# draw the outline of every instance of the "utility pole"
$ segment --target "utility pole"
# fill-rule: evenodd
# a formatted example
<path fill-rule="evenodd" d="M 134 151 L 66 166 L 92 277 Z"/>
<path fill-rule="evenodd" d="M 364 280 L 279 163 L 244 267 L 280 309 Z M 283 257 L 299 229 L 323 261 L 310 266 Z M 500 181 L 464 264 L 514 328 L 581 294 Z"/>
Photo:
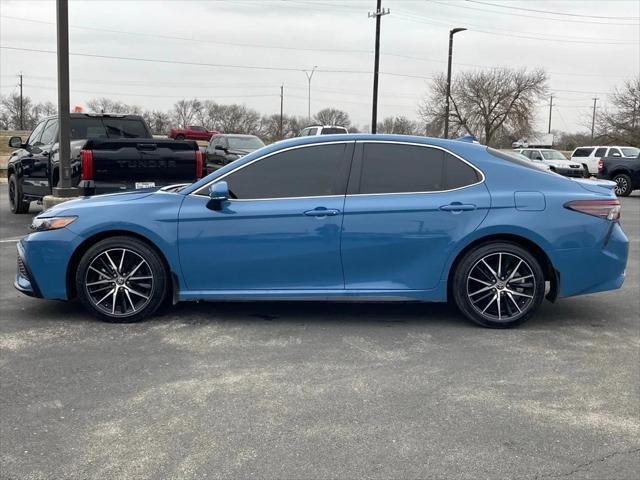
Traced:
<path fill-rule="evenodd" d="M 280 109 L 279 130 L 279 138 L 282 139 L 283 137 L 283 83 L 280 88 Z"/>
<path fill-rule="evenodd" d="M 638 99 L 636 98 L 635 97 L 634 102 L 632 117 L 632 129 L 635 129 L 636 123 L 636 119 L 638 108 Z"/>
<path fill-rule="evenodd" d="M 549 113 L 549 117 L 548 132 L 550 135 L 551 131 L 552 111 L 553 105 L 553 95 L 551 95 L 550 98 Z"/>
<path fill-rule="evenodd" d="M 68 0 L 56 0 L 57 51 L 58 111 L 59 149 L 60 168 L 58 185 L 53 190 L 54 197 L 70 197 L 77 195 L 77 189 L 72 187 L 71 182 L 70 117 L 69 82 L 69 47 L 68 24 Z"/>
<path fill-rule="evenodd" d="M 465 28 L 455 28 L 450 30 L 449 35 L 448 65 L 447 76 L 445 107 L 444 130 L 444 138 L 447 139 L 449 132 L 449 122 L 450 100 L 451 80 L 452 60 L 453 38 L 454 34 L 463 31 L 468 30 Z"/>
<path fill-rule="evenodd" d="M 311 123 L 311 81 L 314 73 L 317 67 L 318 66 L 314 66 L 310 73 L 309 72 L 305 70 L 303 71 L 307 77 L 308 81 L 308 123 Z"/>
<path fill-rule="evenodd" d="M 23 76 L 21 72 L 19 75 L 20 101 L 20 130 L 24 130 L 24 125 L 23 104 Z"/>
<path fill-rule="evenodd" d="M 592 124 L 591 127 L 591 138 L 593 141 L 594 137 L 595 122 L 596 114 L 596 106 L 598 98 L 593 98 L 594 103 L 593 106 Z"/>
<path fill-rule="evenodd" d="M 376 12 L 373 13 L 369 12 L 367 17 L 372 18 L 373 16 L 376 20 L 375 47 L 374 72 L 373 87 L 372 117 L 371 131 L 372 135 L 377 133 L 377 114 L 378 92 L 379 62 L 381 17 L 390 13 L 389 9 L 386 10 L 382 9 L 382 0 L 377 0 Z"/>

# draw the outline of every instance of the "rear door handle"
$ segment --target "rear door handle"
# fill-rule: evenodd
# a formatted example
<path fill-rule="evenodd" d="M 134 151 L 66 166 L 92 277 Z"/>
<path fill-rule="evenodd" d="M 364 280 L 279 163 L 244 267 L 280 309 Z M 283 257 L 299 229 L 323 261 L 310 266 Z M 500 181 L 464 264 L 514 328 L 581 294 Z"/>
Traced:
<path fill-rule="evenodd" d="M 341 211 L 334 209 L 328 209 L 324 207 L 318 207 L 314 209 L 303 212 L 305 216 L 323 217 L 330 216 L 334 216 L 338 215 Z"/>
<path fill-rule="evenodd" d="M 468 211 L 474 210 L 477 208 L 476 205 L 472 204 L 464 204 L 457 202 L 453 202 L 453 203 L 446 205 L 440 206 L 440 210 L 453 212 Z"/>

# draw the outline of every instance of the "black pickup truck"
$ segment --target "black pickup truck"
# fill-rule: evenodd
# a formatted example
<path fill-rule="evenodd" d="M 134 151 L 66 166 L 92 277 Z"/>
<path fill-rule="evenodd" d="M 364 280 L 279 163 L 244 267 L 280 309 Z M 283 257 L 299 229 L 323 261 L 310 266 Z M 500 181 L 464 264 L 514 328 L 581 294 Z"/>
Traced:
<path fill-rule="evenodd" d="M 640 189 L 640 154 L 636 157 L 624 157 L 614 156 L 601 158 L 598 162 L 598 178 L 611 180 L 616 183 L 615 192 L 617 196 L 629 196 L 633 190 Z"/>
<path fill-rule="evenodd" d="M 194 181 L 203 175 L 202 154 L 195 142 L 154 139 L 149 128 L 142 117 L 137 115 L 71 113 L 71 171 L 72 185 L 79 187 L 81 195 L 90 195 L 117 192 L 125 190 L 163 186 Z M 28 213 L 30 201 L 41 201 L 44 196 L 51 194 L 59 179 L 58 121 L 56 116 L 46 118 L 39 123 L 24 144 L 20 137 L 11 137 L 9 145 L 16 149 L 9 158 L 8 169 L 9 196 L 11 211 L 15 213 Z"/>

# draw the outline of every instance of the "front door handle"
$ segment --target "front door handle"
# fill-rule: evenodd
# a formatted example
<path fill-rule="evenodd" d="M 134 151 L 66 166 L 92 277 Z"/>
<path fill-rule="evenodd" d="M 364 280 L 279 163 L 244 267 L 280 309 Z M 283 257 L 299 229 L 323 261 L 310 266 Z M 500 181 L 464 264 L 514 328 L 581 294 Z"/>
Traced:
<path fill-rule="evenodd" d="M 459 202 L 453 202 L 447 205 L 440 206 L 440 210 L 454 212 L 468 211 L 475 210 L 477 207 L 473 204 L 463 204 Z"/>
<path fill-rule="evenodd" d="M 338 215 L 341 211 L 334 209 L 328 209 L 324 207 L 318 207 L 314 209 L 303 212 L 305 216 L 323 217 L 330 216 L 334 216 Z"/>

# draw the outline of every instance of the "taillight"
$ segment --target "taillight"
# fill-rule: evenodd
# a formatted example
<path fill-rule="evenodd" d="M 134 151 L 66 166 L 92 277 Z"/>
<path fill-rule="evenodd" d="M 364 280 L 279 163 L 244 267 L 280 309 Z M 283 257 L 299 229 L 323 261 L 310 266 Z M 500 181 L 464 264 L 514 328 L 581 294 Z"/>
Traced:
<path fill-rule="evenodd" d="M 196 169 L 196 178 L 201 178 L 203 174 L 203 157 L 202 153 L 199 149 L 195 151 Z"/>
<path fill-rule="evenodd" d="M 597 163 L 597 168 L 599 172 L 602 172 L 604 168 L 604 164 L 602 159 L 599 159 Z"/>
<path fill-rule="evenodd" d="M 609 199 L 607 200 L 577 200 L 569 202 L 565 205 L 565 207 L 572 210 L 612 221 L 620 219 L 621 206 L 619 200 L 613 200 Z"/>
<path fill-rule="evenodd" d="M 81 164 L 82 168 L 81 177 L 82 180 L 93 180 L 93 158 L 91 150 L 81 150 L 80 154 L 81 156 Z"/>

